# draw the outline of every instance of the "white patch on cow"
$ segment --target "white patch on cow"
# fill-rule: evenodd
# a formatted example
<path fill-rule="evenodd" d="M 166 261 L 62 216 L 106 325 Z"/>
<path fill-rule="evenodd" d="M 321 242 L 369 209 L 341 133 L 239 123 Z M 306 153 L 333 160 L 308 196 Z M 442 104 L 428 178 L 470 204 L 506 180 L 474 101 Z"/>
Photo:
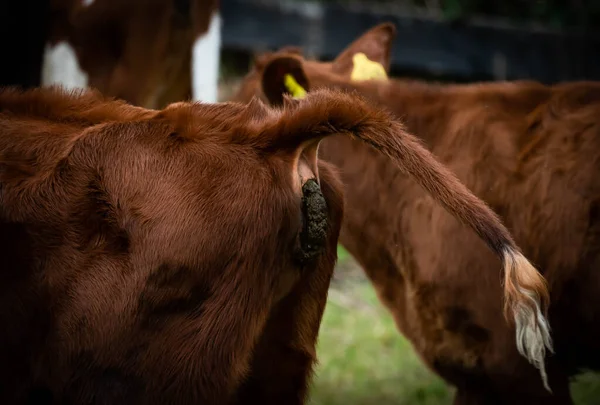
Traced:
<path fill-rule="evenodd" d="M 74 50 L 67 41 L 62 41 L 53 46 L 46 44 L 43 61 L 41 86 L 60 85 L 67 89 L 84 88 L 88 87 L 88 76 L 81 68 L 79 64 L 78 59 Z"/>
<path fill-rule="evenodd" d="M 85 7 L 87 7 L 94 3 L 94 0 L 82 0 L 82 5 Z"/>
<path fill-rule="evenodd" d="M 218 92 L 218 82 L 220 62 L 221 34 L 221 20 L 219 12 L 215 12 L 212 16 L 208 30 L 205 34 L 197 38 L 193 46 L 192 55 L 192 100 L 213 103 L 217 102 Z"/>

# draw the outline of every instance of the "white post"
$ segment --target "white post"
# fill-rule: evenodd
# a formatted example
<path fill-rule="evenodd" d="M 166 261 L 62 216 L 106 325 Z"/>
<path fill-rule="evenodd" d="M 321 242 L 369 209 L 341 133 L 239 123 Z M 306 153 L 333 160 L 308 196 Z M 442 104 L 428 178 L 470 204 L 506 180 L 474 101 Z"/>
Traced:
<path fill-rule="evenodd" d="M 41 86 L 60 85 L 67 89 L 84 88 L 88 87 L 88 75 L 80 67 L 75 51 L 67 41 L 61 41 L 54 45 L 46 44 L 43 57 Z"/>
<path fill-rule="evenodd" d="M 197 38 L 193 44 L 192 57 L 192 97 L 194 101 L 199 101 L 211 103 L 216 103 L 218 96 L 218 83 L 220 63 L 221 33 L 221 16 L 216 9 L 211 18 L 207 32 Z"/>

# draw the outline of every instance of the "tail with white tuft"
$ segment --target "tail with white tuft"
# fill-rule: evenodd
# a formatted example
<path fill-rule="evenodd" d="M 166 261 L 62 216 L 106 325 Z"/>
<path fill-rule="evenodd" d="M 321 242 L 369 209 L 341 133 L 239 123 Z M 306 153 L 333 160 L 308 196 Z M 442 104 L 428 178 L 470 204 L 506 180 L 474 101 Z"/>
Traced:
<path fill-rule="evenodd" d="M 505 317 L 514 317 L 516 329 L 516 343 L 518 351 L 532 364 L 540 370 L 544 386 L 550 391 L 545 368 L 546 349 L 552 351 L 549 325 L 545 317 L 550 299 L 545 279 L 522 254 L 498 216 L 480 199 L 474 195 L 412 135 L 406 132 L 403 126 L 389 113 L 364 101 L 358 94 L 349 94 L 338 90 L 320 89 L 308 93 L 304 99 L 296 100 L 284 95 L 282 116 L 275 125 L 264 132 L 269 147 L 284 147 L 287 143 L 294 145 L 309 139 L 321 139 L 334 134 L 345 133 L 360 139 L 389 157 L 400 168 L 409 174 L 453 215 L 463 223 L 471 227 L 503 261 L 504 273 Z"/>
<path fill-rule="evenodd" d="M 542 307 L 547 307 L 549 299 L 545 281 L 537 271 L 519 251 L 507 246 L 503 252 L 504 272 L 505 279 L 504 286 L 506 300 L 505 305 L 505 316 L 513 315 L 516 329 L 516 343 L 518 351 L 522 355 L 540 371 L 545 388 L 551 392 L 549 385 L 544 363 L 546 348 L 552 352 L 552 342 L 550 334 L 550 327 L 542 311 Z"/>

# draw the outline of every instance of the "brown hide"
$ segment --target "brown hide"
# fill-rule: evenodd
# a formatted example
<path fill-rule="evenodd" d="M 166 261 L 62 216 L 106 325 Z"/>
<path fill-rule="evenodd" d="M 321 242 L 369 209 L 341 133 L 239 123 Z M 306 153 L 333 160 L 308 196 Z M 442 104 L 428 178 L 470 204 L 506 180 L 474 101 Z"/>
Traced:
<path fill-rule="evenodd" d="M 279 148 L 275 135 L 294 137 L 294 111 L 274 112 L 259 104 L 249 107 L 239 104 L 204 105 L 176 104 L 162 111 L 147 110 L 108 100 L 91 92 L 76 97 L 49 90 L 36 90 L 23 94 L 8 90 L 0 93 L 0 277 L 0 321 L 9 326 L 0 333 L 0 404 L 162 404 L 303 403 L 315 352 L 315 342 L 334 265 L 343 201 L 339 182 L 327 163 L 319 165 L 319 182 L 327 206 L 319 214 L 326 219 L 325 251 L 314 260 L 299 263 L 295 258 L 307 217 L 302 215 L 302 194 L 293 175 L 293 162 L 299 147 L 285 140 Z"/>
<path fill-rule="evenodd" d="M 536 284 L 520 286 L 542 297 L 546 292 L 532 267 L 519 254 L 507 231 L 489 208 L 471 194 L 388 113 L 371 108 L 365 101 L 331 90 L 312 92 L 304 101 L 285 99 L 283 108 L 273 110 L 260 102 L 211 104 L 176 103 L 159 112 L 105 99 L 90 91 L 76 96 L 46 89 L 21 93 L 8 89 L 0 94 L 0 255 L 5 263 L 0 274 L 0 322 L 10 326 L 0 336 L 0 377 L 4 383 L 0 396 L 2 404 L 34 403 L 105 404 L 303 404 L 315 354 L 315 343 L 336 256 L 336 245 L 343 212 L 341 186 L 330 166 L 315 160 L 320 139 L 336 134 L 349 134 L 366 142 L 411 175 L 449 209 L 473 226 L 509 260 L 519 260 L 520 269 L 507 267 L 507 272 L 527 273 Z"/>
<path fill-rule="evenodd" d="M 192 47 L 194 40 L 208 30 L 211 15 L 218 10 L 220 0 L 96 0 L 88 6 L 81 5 L 83 0 L 51 0 L 50 26 L 47 39 L 50 46 L 65 40 L 74 48 L 81 68 L 89 77 L 89 85 L 106 95 L 123 99 L 130 103 L 148 108 L 163 108 L 170 103 L 191 99 L 191 85 Z"/>
<path fill-rule="evenodd" d="M 298 82 L 309 90 L 327 87 L 354 91 L 366 97 L 373 105 L 393 111 L 464 184 L 497 212 L 515 237 L 517 243 L 547 279 L 551 293 L 550 316 L 556 354 L 547 358 L 548 376 L 553 393 L 546 392 L 536 371 L 520 355 L 514 340 L 515 326 L 502 320 L 502 283 L 497 271 L 501 264 L 491 251 L 483 249 L 481 240 L 452 216 L 388 160 L 361 143 L 338 135 L 322 142 L 319 156 L 339 167 L 346 190 L 346 208 L 340 241 L 363 266 L 383 302 L 392 313 L 398 326 L 428 366 L 458 388 L 455 404 L 571 404 L 567 378 L 582 368 L 600 369 L 599 289 L 600 277 L 596 269 L 600 260 L 600 221 L 596 211 L 600 196 L 600 182 L 596 180 L 600 167 L 600 83 L 578 82 L 548 86 L 528 81 L 443 85 L 404 80 L 350 82 L 353 54 L 360 51 L 384 66 L 389 66 L 389 46 L 396 33 L 392 24 L 380 24 L 358 39 L 333 62 L 306 61 L 296 52 L 282 51 L 261 56 L 243 82 L 235 99 L 244 102 L 256 96 L 278 105 L 283 74 L 294 73 Z M 274 73 L 262 76 L 266 69 Z"/>

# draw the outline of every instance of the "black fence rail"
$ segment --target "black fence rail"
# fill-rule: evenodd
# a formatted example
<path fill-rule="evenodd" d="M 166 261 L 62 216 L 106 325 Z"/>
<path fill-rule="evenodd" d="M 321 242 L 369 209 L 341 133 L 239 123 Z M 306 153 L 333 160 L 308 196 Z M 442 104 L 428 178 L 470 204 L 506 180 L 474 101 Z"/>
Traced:
<path fill-rule="evenodd" d="M 452 23 L 439 19 L 402 12 L 376 10 L 372 7 L 364 6 L 349 7 L 340 5 L 294 1 L 258 0 L 221 0 L 221 11 L 223 19 L 223 47 L 255 51 L 278 48 L 287 45 L 302 46 L 308 55 L 325 59 L 331 59 L 361 33 L 380 22 L 389 21 L 396 25 L 398 32 L 392 55 L 392 65 L 395 70 L 414 71 L 435 75 L 469 79 L 493 79 L 498 80 L 533 79 L 548 83 L 569 80 L 600 79 L 600 35 L 596 33 L 553 31 L 537 27 L 513 27 L 493 21 Z"/>

